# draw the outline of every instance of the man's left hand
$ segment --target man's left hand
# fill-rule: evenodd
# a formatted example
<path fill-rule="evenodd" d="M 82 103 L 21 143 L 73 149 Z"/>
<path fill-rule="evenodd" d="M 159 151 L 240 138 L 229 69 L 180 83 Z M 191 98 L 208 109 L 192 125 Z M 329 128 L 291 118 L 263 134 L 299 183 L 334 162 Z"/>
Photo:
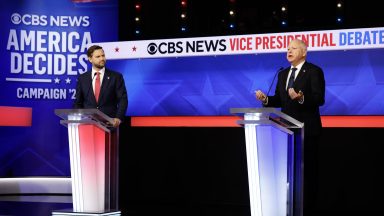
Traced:
<path fill-rule="evenodd" d="M 302 101 L 304 96 L 302 92 L 300 90 L 297 94 L 296 92 L 293 88 L 289 88 L 288 91 L 288 93 L 291 99 L 293 100 Z"/>
<path fill-rule="evenodd" d="M 121 120 L 118 118 L 114 118 L 113 121 L 113 127 L 117 127 L 121 124 Z"/>

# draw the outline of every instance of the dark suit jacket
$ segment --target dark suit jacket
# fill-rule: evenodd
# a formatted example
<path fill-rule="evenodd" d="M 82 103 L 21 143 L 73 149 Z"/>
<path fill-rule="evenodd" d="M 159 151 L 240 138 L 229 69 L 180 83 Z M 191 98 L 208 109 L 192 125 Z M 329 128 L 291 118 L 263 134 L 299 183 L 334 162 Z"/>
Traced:
<path fill-rule="evenodd" d="M 80 75 L 78 78 L 76 90 L 76 98 L 74 104 L 74 108 L 96 108 L 98 109 L 112 118 L 118 118 L 123 121 L 124 119 L 128 104 L 127 92 L 123 76 L 120 73 L 105 69 L 105 73 L 102 81 L 98 104 L 96 101 L 93 90 L 92 83 L 92 78 L 93 76 L 90 71 Z"/>
<path fill-rule="evenodd" d="M 316 136 L 320 134 L 322 126 L 320 116 L 319 106 L 322 106 L 325 102 L 325 81 L 323 71 L 321 68 L 311 63 L 305 62 L 295 80 L 293 87 L 296 92 L 302 91 L 304 95 L 304 102 L 302 105 L 297 101 L 291 100 L 286 89 L 286 83 L 290 67 L 286 68 L 278 74 L 278 81 L 276 86 L 275 95 L 268 97 L 268 104 L 265 106 L 274 107 L 281 107 L 281 111 L 298 120 L 299 121 L 304 122 L 304 131 L 305 136 Z"/>

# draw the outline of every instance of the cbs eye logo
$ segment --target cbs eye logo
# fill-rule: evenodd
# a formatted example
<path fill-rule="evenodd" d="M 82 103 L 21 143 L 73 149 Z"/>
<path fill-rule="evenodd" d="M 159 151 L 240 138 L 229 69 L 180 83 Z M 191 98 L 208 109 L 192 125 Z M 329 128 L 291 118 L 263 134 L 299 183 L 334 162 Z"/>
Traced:
<path fill-rule="evenodd" d="M 17 13 L 13 13 L 11 16 L 11 19 L 12 23 L 16 24 L 20 24 L 22 20 L 22 19 L 21 15 Z"/>
<path fill-rule="evenodd" d="M 147 48 L 147 52 L 152 55 L 153 55 L 157 52 L 157 48 L 158 49 L 156 44 L 154 43 L 150 43 Z"/>

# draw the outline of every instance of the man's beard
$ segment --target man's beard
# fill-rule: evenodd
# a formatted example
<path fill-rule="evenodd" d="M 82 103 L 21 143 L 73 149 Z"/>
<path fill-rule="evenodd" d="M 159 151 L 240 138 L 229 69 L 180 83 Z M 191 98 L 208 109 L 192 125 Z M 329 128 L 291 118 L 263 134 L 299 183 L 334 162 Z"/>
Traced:
<path fill-rule="evenodd" d="M 99 69 L 101 69 L 105 67 L 105 62 L 102 64 L 95 64 L 94 66 Z"/>

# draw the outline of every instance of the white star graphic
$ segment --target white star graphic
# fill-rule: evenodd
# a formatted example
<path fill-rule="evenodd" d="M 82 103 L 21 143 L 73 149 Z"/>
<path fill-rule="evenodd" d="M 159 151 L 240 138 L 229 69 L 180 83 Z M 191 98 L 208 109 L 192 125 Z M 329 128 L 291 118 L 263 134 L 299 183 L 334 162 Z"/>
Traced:
<path fill-rule="evenodd" d="M 71 83 L 71 79 L 68 78 L 64 81 L 66 81 L 66 84 L 70 84 Z"/>
<path fill-rule="evenodd" d="M 60 83 L 60 79 L 56 77 L 55 80 L 54 78 L 55 83 Z"/>

